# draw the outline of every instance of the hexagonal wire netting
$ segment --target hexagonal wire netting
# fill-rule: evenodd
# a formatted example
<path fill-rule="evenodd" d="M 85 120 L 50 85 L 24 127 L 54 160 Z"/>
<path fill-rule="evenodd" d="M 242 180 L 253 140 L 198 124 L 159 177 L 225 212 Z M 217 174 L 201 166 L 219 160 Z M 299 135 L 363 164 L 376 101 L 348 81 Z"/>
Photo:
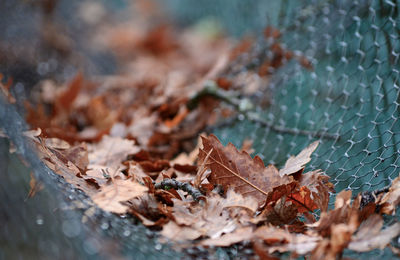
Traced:
<path fill-rule="evenodd" d="M 387 186 L 399 175 L 400 161 L 400 109 L 399 67 L 400 43 L 400 2 L 379 0 L 359 1 L 328 0 L 324 1 L 259 1 L 221 0 L 217 1 L 171 0 L 167 8 L 179 24 L 188 24 L 206 16 L 218 18 L 232 35 L 241 35 L 246 32 L 259 32 L 268 24 L 278 28 L 283 36 L 279 40 L 283 47 L 310 61 L 313 69 L 306 68 L 295 60 L 289 60 L 271 74 L 268 86 L 251 98 L 256 107 L 256 119 L 242 116 L 212 131 L 225 143 L 229 141 L 239 146 L 246 137 L 254 140 L 255 152 L 267 162 L 282 165 L 289 156 L 297 153 L 314 140 L 319 139 L 320 145 L 314 154 L 308 169 L 323 169 L 331 178 L 337 192 L 347 188 L 355 192 L 376 190 Z M 12 256 L 18 249 L 21 256 L 27 255 L 16 244 L 29 244 L 27 251 L 49 258 L 62 255 L 62 251 L 88 258 L 101 256 L 100 244 L 105 241 L 123 239 L 121 254 L 135 258 L 177 256 L 173 251 L 158 244 L 144 228 L 134 225 L 131 221 L 102 213 L 94 214 L 90 225 L 80 223 L 80 212 L 74 209 L 55 217 L 48 212 L 58 204 L 69 205 L 76 195 L 85 202 L 84 196 L 64 183 L 58 184 L 61 188 L 50 188 L 50 194 L 40 196 L 32 202 L 23 203 L 23 195 L 16 193 L 9 195 L 10 187 L 18 187 L 18 177 L 7 177 L 1 195 L 2 218 L 7 220 L 1 236 L 0 248 L 9 248 L 0 254 L 0 258 Z M 50 187 L 59 181 L 29 154 L 18 136 L 23 124 L 11 108 L 2 103 L 1 110 L 1 123 L 21 150 L 24 158 L 31 163 L 36 174 Z M 256 46 L 239 58 L 248 62 L 240 62 L 231 73 L 238 73 L 260 65 L 264 58 L 271 57 L 272 40 L 260 38 Z M 40 236 L 35 231 L 45 215 L 44 224 L 53 225 L 47 235 Z M 376 250 L 364 257 L 393 257 L 389 250 Z M 17 202 L 24 210 L 15 208 L 13 212 L 22 216 L 15 218 L 4 209 Z M 76 227 L 76 233 L 66 232 L 61 228 L 72 221 Z M 16 172 L 14 158 L 9 159 L 5 172 Z M 13 247 L 7 239 L 16 229 L 22 235 L 16 236 Z M 124 6 L 123 1 L 114 1 L 115 6 Z M 21 24 L 27 24 L 19 17 L 13 18 Z M 55 201 L 50 199 L 60 190 L 60 194 Z M 261 106 L 267 96 L 269 106 Z M 2 71 L 11 66 L 2 64 Z M 69 6 L 65 1 L 60 1 L 62 6 Z M 18 226 L 21 220 L 25 223 L 24 227 Z M 100 58 L 96 57 L 96 61 L 102 66 Z M 0 19 L 1 23 L 7 25 L 7 21 Z M 215 256 L 230 256 L 223 253 Z M 394 218 L 387 218 L 389 223 Z"/>

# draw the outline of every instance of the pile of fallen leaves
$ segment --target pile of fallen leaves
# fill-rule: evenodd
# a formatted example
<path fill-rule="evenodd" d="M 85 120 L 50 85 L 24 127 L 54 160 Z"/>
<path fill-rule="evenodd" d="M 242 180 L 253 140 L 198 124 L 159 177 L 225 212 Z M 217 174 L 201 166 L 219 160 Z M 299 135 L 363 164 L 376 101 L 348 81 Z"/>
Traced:
<path fill-rule="evenodd" d="M 322 170 L 303 172 L 318 144 L 314 142 L 297 155 L 289 158 L 283 168 L 278 170 L 274 165 L 265 166 L 260 157 L 251 158 L 251 142 L 245 141 L 241 152 L 232 143 L 225 146 L 213 135 L 199 135 L 207 127 L 237 112 L 226 94 L 233 90 L 245 95 L 250 95 L 267 85 L 269 75 L 286 61 L 294 58 L 307 69 L 312 68 L 307 60 L 284 49 L 279 43 L 280 31 L 270 28 L 265 29 L 265 36 L 274 40 L 269 50 L 274 54 L 259 61 L 259 68 L 248 62 L 249 56 L 240 54 L 250 50 L 253 42 L 247 38 L 234 49 L 231 40 L 221 35 L 206 37 L 192 30 L 178 31 L 170 26 L 146 26 L 140 21 L 140 26 L 134 27 L 123 24 L 111 27 L 103 26 L 99 29 L 101 47 L 111 50 L 118 58 L 121 73 L 117 76 L 103 76 L 88 80 L 81 73 L 67 84 L 59 84 L 49 80 L 41 82 L 35 105 L 27 104 L 27 122 L 35 129 L 25 133 L 35 146 L 39 156 L 50 169 L 90 197 L 94 205 L 104 210 L 118 214 L 132 214 L 145 225 L 161 232 L 161 241 L 174 241 L 180 247 L 202 246 L 207 247 L 227 247 L 239 243 L 247 243 L 260 258 L 291 251 L 292 256 L 311 254 L 313 259 L 336 259 L 347 248 L 360 252 L 386 247 L 400 232 L 400 224 L 396 223 L 383 229 L 382 214 L 393 214 L 400 201 L 400 178 L 395 179 L 390 188 L 377 192 L 353 196 L 350 190 L 337 193 L 334 209 L 329 209 L 329 199 L 334 187 Z M 0 85 L 2 92 L 10 99 L 9 86 Z M 204 88 L 210 84 L 214 87 L 213 92 Z M 36 184 L 32 182 L 34 194 Z"/>
<path fill-rule="evenodd" d="M 274 253 L 292 252 L 293 256 L 309 254 L 315 259 L 335 259 L 347 248 L 361 252 L 386 247 L 392 239 L 400 234 L 400 223 L 396 223 L 383 229 L 382 214 L 394 214 L 395 208 L 400 203 L 400 178 L 395 179 L 390 188 L 377 194 L 371 193 L 372 199 L 364 200 L 367 196 L 360 194 L 352 198 L 352 191 L 342 191 L 337 195 L 334 209 L 328 210 L 329 194 L 334 189 L 328 177 L 319 170 L 304 173 L 303 171 L 318 143 L 313 143 L 296 156 L 290 157 L 283 168 L 279 170 L 273 165 L 266 166 L 258 156 L 253 158 L 245 151 L 239 151 L 231 143 L 224 147 L 214 135 L 201 137 L 201 147 L 190 155 L 182 154 L 173 161 L 157 161 L 147 157 L 132 141 L 116 137 L 104 136 L 99 143 L 87 145 L 83 144 L 72 146 L 59 139 L 42 137 L 41 131 L 30 131 L 25 134 L 36 143 L 40 156 L 49 168 L 86 193 L 96 205 L 104 210 L 120 214 L 128 213 L 137 217 L 144 225 L 161 229 L 162 241 L 177 241 L 182 248 L 198 245 L 206 247 L 215 246 L 226 247 L 238 243 L 250 241 L 255 253 L 262 257 L 269 256 Z M 314 212 L 320 210 L 320 216 L 318 221 Z"/>

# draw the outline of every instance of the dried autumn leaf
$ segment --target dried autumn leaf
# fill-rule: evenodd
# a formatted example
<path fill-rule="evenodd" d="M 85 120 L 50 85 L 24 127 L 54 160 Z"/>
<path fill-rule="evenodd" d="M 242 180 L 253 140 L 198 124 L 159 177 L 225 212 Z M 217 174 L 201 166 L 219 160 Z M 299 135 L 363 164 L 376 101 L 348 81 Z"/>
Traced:
<path fill-rule="evenodd" d="M 358 196 L 351 204 L 351 191 L 343 191 L 336 196 L 335 209 L 327 212 L 322 212 L 321 217 L 319 221 L 309 226 L 309 227 L 313 227 L 309 232 L 315 231 L 324 238 L 318 245 L 318 247 L 312 252 L 311 259 L 336 259 L 342 254 L 344 249 L 348 247 L 354 233 L 359 226 L 362 217 L 359 217 L 363 214 L 360 210 L 360 200 Z"/>
<path fill-rule="evenodd" d="M 44 138 L 44 141 L 47 147 L 55 149 L 63 150 L 65 149 L 69 149 L 71 147 L 69 143 L 61 139 L 57 138 Z"/>
<path fill-rule="evenodd" d="M 89 196 L 96 192 L 96 189 L 90 185 L 83 179 L 79 177 L 80 173 L 81 173 L 78 167 L 64 156 L 60 150 L 48 148 L 45 144 L 42 139 L 38 139 L 38 140 L 34 142 L 36 146 L 38 155 L 47 166 L 57 174 L 63 177 L 68 183 L 72 184 L 79 189 L 85 192 Z"/>
<path fill-rule="evenodd" d="M 319 169 L 315 171 L 309 172 L 301 175 L 299 180 L 300 186 L 304 186 L 308 188 L 311 192 L 311 199 L 317 206 L 323 212 L 327 211 L 328 207 L 329 199 L 329 192 L 334 192 L 333 184 L 329 182 L 329 176 L 323 174 Z"/>
<path fill-rule="evenodd" d="M 30 178 L 31 178 L 29 183 L 30 189 L 28 196 L 28 198 L 30 198 L 34 196 L 37 192 L 41 191 L 44 187 L 42 183 L 38 181 L 37 181 L 32 172 L 30 174 Z"/>
<path fill-rule="evenodd" d="M 396 177 L 398 178 L 394 179 L 389 190 L 382 198 L 379 202 L 379 205 L 382 205 L 381 212 L 385 214 L 389 214 L 389 215 L 394 213 L 396 208 L 400 203 L 400 177 Z"/>
<path fill-rule="evenodd" d="M 240 228 L 231 233 L 225 234 L 218 238 L 214 239 L 207 239 L 203 240 L 200 244 L 204 246 L 215 246 L 226 247 L 246 240 L 250 240 L 253 236 L 253 228 L 251 227 L 243 227 L 245 228 Z"/>
<path fill-rule="evenodd" d="M 312 212 L 317 209 L 319 209 L 318 205 L 317 205 L 311 197 L 311 193 L 309 189 L 307 187 L 303 186 L 298 190 L 298 191 L 293 193 L 288 196 L 288 200 L 289 199 L 294 202 L 294 204 L 298 206 L 298 209 L 299 213 L 307 212 Z"/>
<path fill-rule="evenodd" d="M 96 144 L 88 145 L 89 155 L 89 161 L 90 165 L 99 165 L 116 169 L 121 163 L 130 154 L 138 153 L 140 149 L 136 146 L 135 146 L 133 141 L 116 137 L 104 136 L 100 142 Z"/>
<path fill-rule="evenodd" d="M 246 198 L 230 189 L 226 194 L 226 198 L 222 198 L 217 194 L 213 194 L 208 197 L 205 206 L 201 206 L 200 204 L 193 204 L 190 202 L 178 200 L 174 200 L 174 205 L 172 209 L 172 213 L 175 224 L 174 225 L 177 229 L 181 229 L 181 233 L 175 235 L 172 239 L 169 234 L 166 237 L 177 241 L 183 241 L 191 228 L 195 230 L 191 235 L 197 234 L 197 238 L 201 236 L 208 237 L 212 240 L 220 238 L 224 234 L 229 234 L 234 231 L 239 227 L 246 224 L 244 220 L 248 217 L 248 219 L 255 214 L 258 204 L 256 200 L 252 198 Z M 239 215 L 243 223 L 241 223 L 235 218 Z M 162 234 L 167 233 L 167 231 L 163 231 Z"/>
<path fill-rule="evenodd" d="M 257 199 L 260 204 L 264 201 L 268 194 L 273 188 L 290 182 L 290 177 L 286 176 L 280 177 L 276 168 L 271 165 L 266 167 L 261 159 L 257 155 L 253 160 L 247 152 L 239 152 L 231 142 L 225 148 L 220 142 L 216 136 L 212 135 L 208 137 L 202 137 L 203 147 L 200 151 L 199 156 L 199 164 L 201 165 L 205 160 L 208 153 L 212 150 L 210 157 L 209 155 L 207 166 L 212 170 L 209 179 L 210 183 L 222 185 L 225 190 L 232 188 L 237 192 L 246 196 L 251 196 Z"/>
<path fill-rule="evenodd" d="M 190 241 L 194 240 L 198 238 L 202 235 L 202 232 L 187 226 L 181 226 L 172 221 L 170 221 L 165 226 L 164 224 L 163 229 L 160 234 L 164 237 L 169 239 L 169 241 Z"/>
<path fill-rule="evenodd" d="M 88 155 L 87 146 L 85 143 L 81 143 L 81 144 L 74 146 L 62 151 L 61 152 L 66 159 L 67 159 L 77 166 L 80 170 L 85 170 L 89 163 Z"/>
<path fill-rule="evenodd" d="M 315 141 L 302 151 L 296 156 L 291 156 L 287 161 L 285 164 L 284 168 L 279 171 L 279 175 L 282 176 L 293 174 L 304 169 L 305 165 L 311 160 L 311 155 L 315 150 L 317 147 L 319 143 L 319 141 Z"/>
<path fill-rule="evenodd" d="M 262 239 L 267 245 L 266 249 L 268 250 L 268 253 L 279 252 L 293 252 L 302 255 L 306 254 L 312 251 L 318 244 L 318 242 L 322 239 L 318 236 L 313 236 L 302 234 L 295 234 L 283 229 L 278 228 L 270 226 L 260 226 L 254 233 L 254 238 Z"/>
<path fill-rule="evenodd" d="M 353 235 L 352 240 L 348 246 L 349 249 L 360 252 L 364 252 L 372 250 L 377 248 L 382 249 L 389 244 L 392 239 L 400 234 L 400 223 L 396 223 L 382 230 L 381 229 L 383 225 L 383 221 L 381 216 L 375 214 L 371 216 L 366 220 L 362 223 L 357 233 Z"/>
<path fill-rule="evenodd" d="M 351 240 L 352 235 L 356 230 L 358 226 L 358 215 L 350 215 L 350 218 L 347 223 L 332 224 L 331 229 L 331 235 L 329 238 L 322 241 L 315 250 L 312 255 L 312 258 L 317 259 L 333 259 L 331 260 L 337 259 L 338 256 L 342 255 L 343 250 L 346 248 Z"/>
<path fill-rule="evenodd" d="M 36 128 L 38 129 L 25 131 L 24 130 L 23 135 L 33 140 L 38 140 L 35 138 L 40 136 L 42 132 L 40 128 Z"/>
<path fill-rule="evenodd" d="M 10 88 L 12 84 L 12 80 L 9 78 L 7 82 L 4 84 L 2 83 L 4 75 L 0 73 L 0 94 L 2 94 L 10 104 L 12 104 L 16 103 L 16 99 L 13 96 L 10 91 Z"/>
<path fill-rule="evenodd" d="M 57 106 L 57 111 L 66 110 L 70 109 L 71 106 L 74 101 L 78 95 L 84 83 L 83 73 L 80 73 L 76 75 L 76 76 L 69 84 L 65 91 L 58 96 L 55 102 Z"/>
<path fill-rule="evenodd" d="M 92 196 L 93 202 L 97 204 L 101 208 L 106 211 L 115 212 L 113 213 L 121 214 L 126 213 L 129 207 L 122 203 L 139 196 L 144 195 L 148 188 L 136 182 L 131 179 L 114 178 L 110 184 L 101 188 L 100 192 Z"/>
<path fill-rule="evenodd" d="M 294 220 L 297 216 L 298 210 L 297 206 L 291 201 L 287 201 L 285 196 L 281 198 L 274 204 L 276 205 L 267 205 L 263 212 L 261 213 L 260 217 L 265 220 L 265 221 L 274 225 L 278 225 L 287 224 Z"/>
<path fill-rule="evenodd" d="M 249 154 L 251 154 L 255 152 L 254 148 L 253 147 L 253 140 L 247 139 L 245 139 L 242 144 L 241 150 L 244 151 L 245 151 Z"/>
<path fill-rule="evenodd" d="M 284 185 L 282 185 L 274 188 L 268 195 L 266 201 L 267 206 L 272 202 L 276 202 L 283 197 L 287 197 L 287 200 L 292 202 L 296 206 L 299 213 L 309 212 L 313 212 L 315 210 L 319 208 L 318 206 L 311 197 L 311 193 L 309 189 L 305 186 L 301 186 L 295 181 Z"/>

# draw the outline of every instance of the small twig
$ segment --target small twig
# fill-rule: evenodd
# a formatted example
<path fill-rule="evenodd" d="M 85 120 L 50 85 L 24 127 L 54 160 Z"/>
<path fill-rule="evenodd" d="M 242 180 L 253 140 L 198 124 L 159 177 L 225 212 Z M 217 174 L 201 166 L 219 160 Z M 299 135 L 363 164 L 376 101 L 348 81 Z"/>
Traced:
<path fill-rule="evenodd" d="M 298 135 L 311 136 L 320 138 L 333 139 L 339 139 L 340 135 L 323 132 L 317 131 L 313 131 L 289 128 L 277 126 L 270 122 L 268 122 L 258 116 L 257 114 L 248 112 L 250 113 L 245 114 L 246 118 L 250 119 L 249 120 L 254 122 L 259 123 L 264 126 L 273 130 L 273 131 L 282 133 L 287 134 Z"/>
<path fill-rule="evenodd" d="M 181 182 L 174 179 L 165 179 L 159 183 L 156 183 L 155 186 L 156 189 L 162 189 L 167 190 L 171 188 L 173 188 L 177 190 L 182 190 L 188 193 L 192 196 L 195 201 L 204 200 L 205 198 L 203 194 L 197 189 L 188 183 L 186 182 Z"/>
<path fill-rule="evenodd" d="M 226 103 L 232 106 L 238 113 L 242 115 L 249 120 L 253 122 L 259 123 L 264 126 L 276 132 L 287 134 L 297 135 L 312 136 L 320 138 L 324 138 L 338 140 L 340 135 L 317 131 L 312 131 L 297 129 L 293 129 L 274 125 L 274 124 L 265 120 L 258 115 L 254 110 L 254 106 L 249 99 L 243 98 L 239 98 L 239 94 L 235 93 L 232 94 L 217 87 L 215 82 L 210 82 L 206 83 L 205 87 L 191 98 L 187 104 L 187 108 L 191 110 L 195 109 L 198 105 L 201 99 L 207 96 L 213 97 Z"/>

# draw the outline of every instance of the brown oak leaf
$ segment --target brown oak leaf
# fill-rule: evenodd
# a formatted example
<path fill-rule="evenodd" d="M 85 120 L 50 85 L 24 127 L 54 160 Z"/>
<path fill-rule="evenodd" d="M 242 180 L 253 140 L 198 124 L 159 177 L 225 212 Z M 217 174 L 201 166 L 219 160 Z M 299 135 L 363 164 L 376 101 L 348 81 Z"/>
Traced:
<path fill-rule="evenodd" d="M 257 199 L 260 205 L 263 203 L 269 192 L 271 192 L 273 188 L 290 182 L 291 177 L 285 175 L 284 177 L 279 176 L 278 170 L 272 165 L 266 167 L 261 159 L 257 155 L 253 160 L 246 151 L 239 152 L 233 144 L 229 143 L 226 147 L 222 145 L 216 136 L 212 135 L 208 137 L 202 137 L 203 147 L 199 153 L 199 166 L 203 163 L 208 153 L 212 150 L 212 151 L 208 159 L 207 166 L 211 169 L 211 173 L 209 177 L 209 183 L 221 185 L 226 189 L 232 188 L 237 192 L 245 196 L 251 196 Z"/>

